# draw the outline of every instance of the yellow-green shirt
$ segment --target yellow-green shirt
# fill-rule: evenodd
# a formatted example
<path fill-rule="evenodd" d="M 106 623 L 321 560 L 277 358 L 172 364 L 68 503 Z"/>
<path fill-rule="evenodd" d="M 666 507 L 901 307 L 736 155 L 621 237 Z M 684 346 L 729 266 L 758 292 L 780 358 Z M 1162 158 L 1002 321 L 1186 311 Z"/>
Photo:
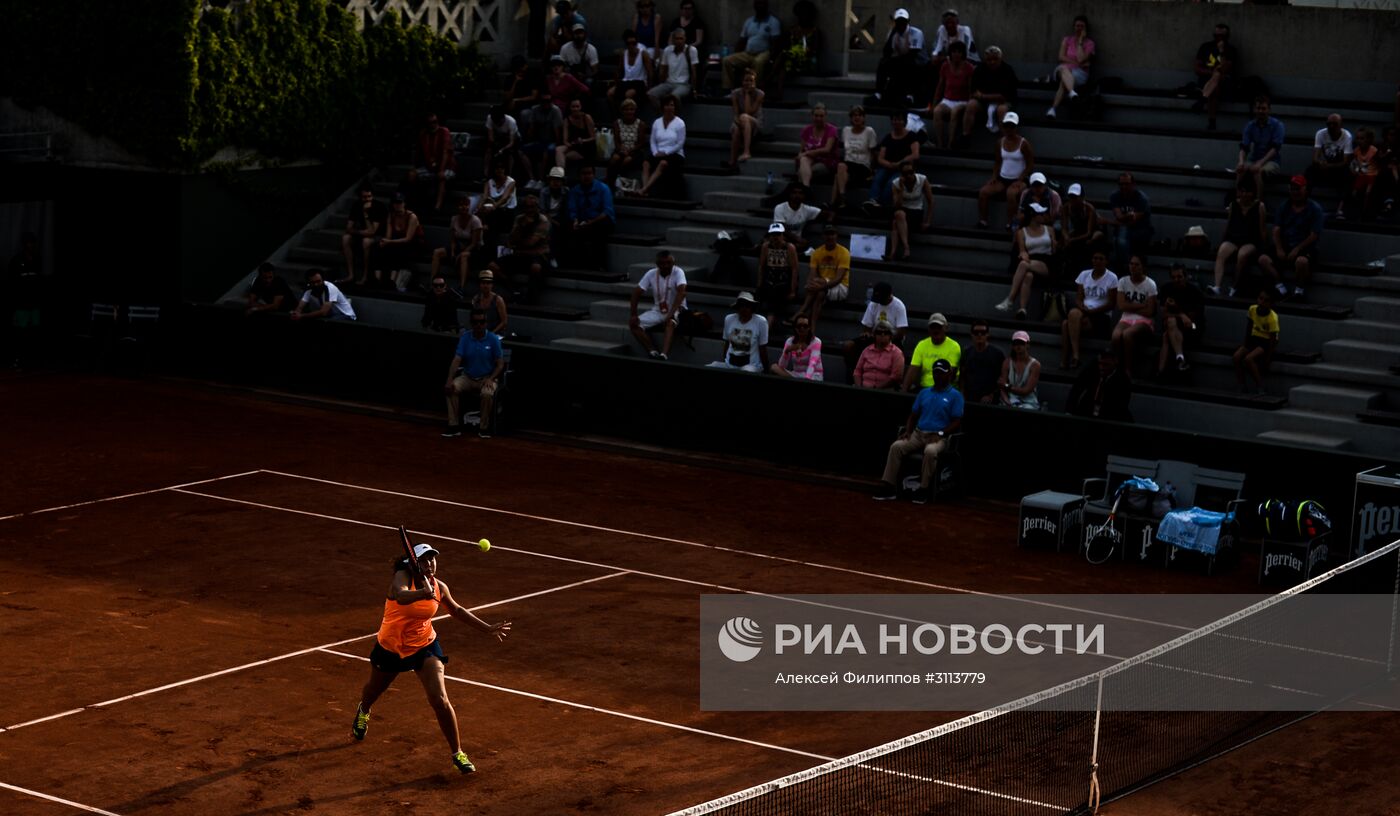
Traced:
<path fill-rule="evenodd" d="M 930 338 L 925 338 L 916 345 L 911 361 L 911 366 L 918 366 L 921 371 L 920 387 L 930 387 L 934 385 L 932 369 L 933 363 L 939 359 L 946 359 L 952 367 L 952 382 L 957 382 L 961 356 L 961 348 L 957 341 L 947 337 L 940 345 L 935 346 Z"/>
<path fill-rule="evenodd" d="M 1267 316 L 1258 315 L 1258 304 L 1249 306 L 1248 317 L 1251 323 L 1251 336 L 1267 339 L 1271 339 L 1279 333 L 1278 312 L 1272 308 Z"/>
<path fill-rule="evenodd" d="M 849 287 L 850 279 L 851 256 L 849 250 L 838 244 L 834 250 L 827 250 L 824 244 L 815 249 L 810 259 L 811 267 L 821 278 L 828 282 L 835 280 L 840 276 L 840 284 Z"/>

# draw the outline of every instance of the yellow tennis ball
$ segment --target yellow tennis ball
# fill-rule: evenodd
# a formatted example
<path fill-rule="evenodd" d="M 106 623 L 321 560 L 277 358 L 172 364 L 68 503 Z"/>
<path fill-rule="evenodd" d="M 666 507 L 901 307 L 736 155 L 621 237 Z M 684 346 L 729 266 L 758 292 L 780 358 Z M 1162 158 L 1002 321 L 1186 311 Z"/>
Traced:
<path fill-rule="evenodd" d="M 486 552 L 490 550 L 491 545 L 488 539 L 483 538 L 477 543 L 482 552 Z"/>

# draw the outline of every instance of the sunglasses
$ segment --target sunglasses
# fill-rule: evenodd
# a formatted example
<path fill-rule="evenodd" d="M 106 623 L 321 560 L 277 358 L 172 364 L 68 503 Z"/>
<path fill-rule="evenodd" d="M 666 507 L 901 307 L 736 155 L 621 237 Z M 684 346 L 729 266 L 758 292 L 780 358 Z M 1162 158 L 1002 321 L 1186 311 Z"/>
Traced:
<path fill-rule="evenodd" d="M 989 331 L 985 329 L 975 329 L 971 331 L 972 335 L 976 336 L 985 335 L 989 334 Z"/>
<path fill-rule="evenodd" d="M 810 329 L 812 324 L 807 323 L 797 323 L 794 328 L 803 329 Z"/>
<path fill-rule="evenodd" d="M 447 284 L 443 283 L 436 283 L 436 282 L 432 284 L 432 288 L 437 289 L 445 289 Z"/>
<path fill-rule="evenodd" d="M 473 325 L 484 325 L 487 321 L 483 319 L 473 319 L 469 322 Z"/>
<path fill-rule="evenodd" d="M 892 332 L 888 330 L 877 330 L 873 333 L 876 335 L 892 335 Z"/>

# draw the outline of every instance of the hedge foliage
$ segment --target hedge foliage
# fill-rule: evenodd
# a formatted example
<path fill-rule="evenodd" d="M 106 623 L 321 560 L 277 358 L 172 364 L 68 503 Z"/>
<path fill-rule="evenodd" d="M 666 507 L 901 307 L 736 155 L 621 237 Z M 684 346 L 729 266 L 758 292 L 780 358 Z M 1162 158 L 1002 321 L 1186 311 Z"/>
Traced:
<path fill-rule="evenodd" d="M 328 0 L 251 0 L 233 12 L 217 7 L 201 11 L 202 0 L 145 0 L 139 5 L 51 0 L 0 0 L 6 6 L 15 5 L 21 26 L 5 26 L 2 82 L 22 101 L 44 105 L 162 166 L 195 167 L 226 145 L 255 151 L 268 158 L 362 162 L 374 159 L 379 148 L 398 147 L 406 156 L 411 137 L 426 110 L 450 111 L 471 99 L 488 66 L 473 48 L 464 49 L 420 26 L 408 26 L 395 14 L 361 33 L 350 14 Z"/>

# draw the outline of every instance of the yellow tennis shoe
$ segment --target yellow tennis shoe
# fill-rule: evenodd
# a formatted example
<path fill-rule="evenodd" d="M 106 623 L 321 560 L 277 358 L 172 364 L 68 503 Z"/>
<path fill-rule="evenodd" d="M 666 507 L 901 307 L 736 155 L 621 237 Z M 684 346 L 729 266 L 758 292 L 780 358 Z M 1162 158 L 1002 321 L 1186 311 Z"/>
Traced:
<path fill-rule="evenodd" d="M 354 722 L 352 726 L 352 737 L 357 740 L 363 740 L 366 733 L 371 714 L 364 712 L 357 704 L 357 710 Z"/>
<path fill-rule="evenodd" d="M 476 768 L 465 752 L 459 751 L 452 757 L 453 764 L 461 773 L 466 774 L 475 772 Z"/>

